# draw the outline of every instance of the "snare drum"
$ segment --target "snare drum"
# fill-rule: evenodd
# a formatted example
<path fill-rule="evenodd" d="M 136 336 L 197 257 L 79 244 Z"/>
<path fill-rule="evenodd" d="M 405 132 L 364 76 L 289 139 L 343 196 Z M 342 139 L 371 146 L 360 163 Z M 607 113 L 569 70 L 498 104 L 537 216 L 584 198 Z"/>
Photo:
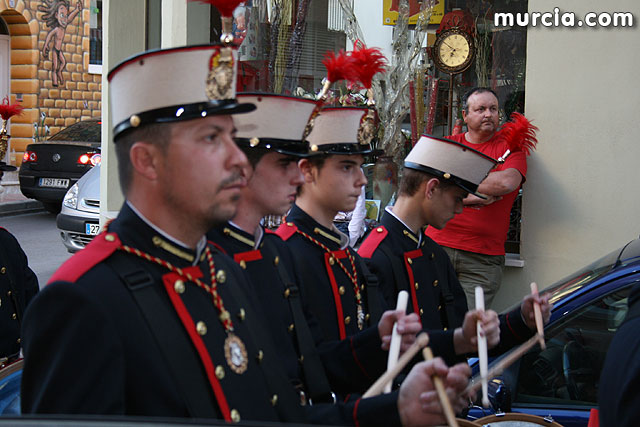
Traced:
<path fill-rule="evenodd" d="M 456 420 L 458 424 L 459 427 L 479 427 L 477 426 L 479 425 L 474 422 L 464 419 L 456 418 Z"/>
<path fill-rule="evenodd" d="M 562 427 L 562 425 L 552 420 L 537 416 L 523 413 L 504 413 L 506 414 L 492 415 L 475 420 L 474 423 L 476 426 L 515 427 L 537 427 L 541 426 L 554 427 Z"/>

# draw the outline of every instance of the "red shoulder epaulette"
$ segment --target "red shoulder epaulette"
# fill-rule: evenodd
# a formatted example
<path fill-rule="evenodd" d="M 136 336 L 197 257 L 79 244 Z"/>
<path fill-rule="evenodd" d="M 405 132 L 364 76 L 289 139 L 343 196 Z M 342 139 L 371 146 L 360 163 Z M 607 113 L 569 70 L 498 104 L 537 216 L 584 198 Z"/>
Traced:
<path fill-rule="evenodd" d="M 378 226 L 369 233 L 369 234 L 361 244 L 357 252 L 361 257 L 366 258 L 371 258 L 373 254 L 381 242 L 385 239 L 388 234 L 388 230 L 383 226 Z"/>
<path fill-rule="evenodd" d="M 286 241 L 296 233 L 297 229 L 297 227 L 294 223 L 290 222 L 286 222 L 281 224 L 278 228 L 275 233 L 284 241 Z"/>
<path fill-rule="evenodd" d="M 48 284 L 58 281 L 74 282 L 92 268 L 113 254 L 121 244 L 121 243 L 116 233 L 104 232 L 98 235 L 82 250 L 77 253 L 65 262 L 49 279 Z"/>
<path fill-rule="evenodd" d="M 274 231 L 271 229 L 267 228 L 263 228 L 264 232 L 267 234 L 276 234 L 276 231 Z"/>

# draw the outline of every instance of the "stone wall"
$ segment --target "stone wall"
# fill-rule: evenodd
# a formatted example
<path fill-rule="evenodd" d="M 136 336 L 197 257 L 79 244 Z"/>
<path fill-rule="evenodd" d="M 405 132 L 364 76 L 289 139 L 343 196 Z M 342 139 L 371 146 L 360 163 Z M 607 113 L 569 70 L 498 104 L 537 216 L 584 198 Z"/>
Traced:
<path fill-rule="evenodd" d="M 66 61 L 62 74 L 63 82 L 54 88 L 52 72 L 53 66 L 52 58 L 53 54 L 52 48 L 46 58 L 44 54 L 45 41 L 51 29 L 43 19 L 45 12 L 39 11 L 37 6 L 46 6 L 45 0 L 0 0 L 0 17 L 8 24 L 11 40 L 11 101 L 20 100 L 25 109 L 22 115 L 11 119 L 11 148 L 15 153 L 11 163 L 19 165 L 26 146 L 34 140 L 34 123 L 40 123 L 41 114 L 46 114 L 45 123 L 50 129 L 50 134 L 54 134 L 63 128 L 80 120 L 101 117 L 101 74 L 88 74 L 89 66 L 90 34 L 90 0 L 81 0 L 81 10 L 68 24 L 64 32 L 61 51 Z M 69 3 L 70 16 L 76 8 L 76 0 Z"/>

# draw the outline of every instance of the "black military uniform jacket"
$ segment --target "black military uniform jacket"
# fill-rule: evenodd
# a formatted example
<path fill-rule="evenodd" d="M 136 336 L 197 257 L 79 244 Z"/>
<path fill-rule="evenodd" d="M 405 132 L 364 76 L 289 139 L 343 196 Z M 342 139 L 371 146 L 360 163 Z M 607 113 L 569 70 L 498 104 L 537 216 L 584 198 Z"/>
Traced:
<path fill-rule="evenodd" d="M 357 252 L 366 260 L 369 267 L 380 279 L 382 293 L 388 304 L 396 303 L 398 291 L 405 290 L 410 294 L 407 311 L 419 313 L 423 328 L 429 333 L 435 352 L 450 363 L 457 361 L 453 345 L 453 330 L 463 324 L 464 314 L 468 311 L 465 295 L 446 252 L 436 243 L 423 233 L 416 235 L 394 215 L 385 210 L 379 227 L 374 228 L 365 239 Z M 500 353 L 529 338 L 533 334 L 524 322 L 519 308 L 500 317 L 501 325 L 500 344 L 492 350 L 492 354 Z M 446 334 L 437 334 L 436 330 L 444 330 Z"/>
<path fill-rule="evenodd" d="M 353 335 L 370 326 L 375 326 L 386 306 L 378 288 L 377 280 L 369 271 L 364 263 L 355 251 L 348 246 L 348 237 L 336 229 L 326 229 L 304 211 L 294 204 L 286 218 L 287 222 L 280 226 L 277 233 L 289 246 L 301 273 L 301 278 L 304 288 L 304 295 L 312 312 L 317 319 L 326 341 L 337 341 Z M 354 266 L 356 271 L 356 277 L 361 296 L 361 305 L 363 320 L 363 329 L 359 327 L 358 314 L 358 305 L 352 280 L 345 272 L 343 268 L 353 276 Z M 306 234 L 319 243 L 325 246 L 329 251 L 305 237 L 302 233 Z M 349 256 L 353 259 L 353 266 L 350 261 Z"/>
<path fill-rule="evenodd" d="M 371 375 L 364 367 L 374 362 L 382 365 L 387 353 L 380 349 L 380 340 L 376 330 L 371 328 L 365 333 L 360 333 L 339 342 L 322 343 L 322 336 L 315 319 L 301 296 L 299 273 L 288 246 L 274 233 L 259 227 L 253 235 L 230 223 L 210 231 L 207 235 L 211 242 L 229 254 L 250 275 L 252 287 L 249 291 L 259 300 L 269 322 L 268 326 L 278 349 L 278 356 L 282 360 L 291 381 L 306 399 L 313 397 L 314 404 L 308 408 L 308 414 L 312 421 L 330 424 L 369 425 L 399 425 L 396 393 L 363 400 L 349 393 L 366 389 L 371 383 Z M 319 405 L 332 390 L 342 396 L 336 405 Z M 375 369 L 376 375 L 380 370 L 378 365 Z"/>
<path fill-rule="evenodd" d="M 640 327 L 640 285 L 634 285 L 630 292 L 628 302 L 629 308 L 625 319 L 615 334 L 608 349 L 607 354 L 600 377 L 598 395 L 599 419 L 601 427 L 628 427 L 637 426 L 640 418 L 640 359 L 637 355 L 640 351 L 640 336 L 638 332 Z"/>
<path fill-rule="evenodd" d="M 85 249 L 71 258 L 55 273 L 50 282 L 32 302 L 25 315 L 23 333 L 25 363 L 22 380 L 22 408 L 24 413 L 114 414 L 176 417 L 220 418 L 228 421 L 251 420 L 300 422 L 305 420 L 303 411 L 278 362 L 278 357 L 262 328 L 264 321 L 245 296 L 244 274 L 232 260 L 214 250 L 217 290 L 233 324 L 233 334 L 245 344 L 246 354 L 234 346 L 224 349 L 229 335 L 223 327 L 210 294 L 184 275 L 211 285 L 209 265 L 206 257 L 174 242 L 152 227 L 125 204 L 116 220 Z M 181 274 L 118 249 L 122 243 L 183 269 Z"/>
<path fill-rule="evenodd" d="M 20 326 L 25 308 L 39 290 L 38 280 L 34 272 L 29 268 L 26 255 L 13 235 L 5 229 L 0 226 L 0 358 L 13 356 L 19 353 L 21 341 L 20 336 Z"/>

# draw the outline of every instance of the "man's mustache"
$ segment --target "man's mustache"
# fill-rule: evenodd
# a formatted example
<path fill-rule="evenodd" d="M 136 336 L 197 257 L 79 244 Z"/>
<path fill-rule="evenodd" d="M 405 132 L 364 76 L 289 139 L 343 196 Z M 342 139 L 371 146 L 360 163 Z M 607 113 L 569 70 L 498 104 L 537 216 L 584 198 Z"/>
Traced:
<path fill-rule="evenodd" d="M 230 176 L 226 178 L 221 182 L 219 186 L 219 191 L 227 187 L 240 184 L 242 185 L 246 185 L 246 179 L 245 175 L 242 170 L 238 170 L 233 172 Z"/>

